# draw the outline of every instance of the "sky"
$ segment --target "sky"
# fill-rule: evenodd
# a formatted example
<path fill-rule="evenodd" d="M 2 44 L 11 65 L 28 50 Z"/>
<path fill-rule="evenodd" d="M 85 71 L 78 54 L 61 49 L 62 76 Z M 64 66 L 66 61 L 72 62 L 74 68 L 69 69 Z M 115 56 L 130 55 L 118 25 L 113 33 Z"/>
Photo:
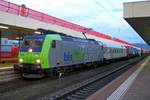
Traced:
<path fill-rule="evenodd" d="M 115 38 L 119 38 L 119 39 L 127 41 L 131 43 L 144 43 L 143 39 L 137 34 L 134 30 L 123 18 L 123 3 L 125 2 L 142 1 L 140 0 L 6 0 L 20 5 L 23 4 L 30 8 L 47 14 L 59 18 L 75 23 L 88 28 L 92 28 L 92 29 L 97 31 L 111 36 Z"/>

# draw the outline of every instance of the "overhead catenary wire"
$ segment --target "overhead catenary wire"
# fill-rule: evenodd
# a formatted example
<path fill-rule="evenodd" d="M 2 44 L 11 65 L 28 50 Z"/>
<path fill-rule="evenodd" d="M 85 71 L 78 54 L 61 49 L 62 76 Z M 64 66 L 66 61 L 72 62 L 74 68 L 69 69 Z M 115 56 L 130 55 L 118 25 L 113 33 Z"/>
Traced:
<path fill-rule="evenodd" d="M 62 17 L 63 19 L 72 23 L 74 23 L 78 25 L 80 24 L 76 22 L 71 19 L 79 18 L 79 16 L 68 16 L 70 12 L 67 11 L 67 15 L 63 15 Z M 44 1 L 45 3 L 51 6 L 52 9 L 57 10 L 61 10 L 57 8 L 53 5 L 53 4 L 45 0 Z M 83 18 L 86 17 L 88 16 L 83 16 Z M 71 14 L 70 13 L 70 15 L 71 15 Z M 68 20 L 69 19 L 71 20 Z M 79 22 L 80 22 L 80 21 L 79 20 Z"/>
<path fill-rule="evenodd" d="M 54 9 L 54 10 L 61 10 L 57 8 L 53 4 L 45 0 L 43 1 L 47 4 L 50 5 L 52 9 Z M 68 16 L 68 13 L 67 16 L 65 14 L 64 19 L 75 19 L 75 18 L 79 18 L 79 16 Z M 89 17 L 89 15 L 81 16 L 82 20 L 83 18 L 88 18 Z M 86 22 L 89 22 L 87 19 Z M 81 22 L 79 21 L 79 23 L 76 24 L 79 24 Z M 75 21 L 72 21 L 74 23 Z M 91 15 L 90 15 L 91 16 Z M 91 22 L 90 23 L 91 23 Z M 92 25 L 92 24 L 91 25 Z"/>
<path fill-rule="evenodd" d="M 45 0 L 44 0 L 45 3 L 51 6 L 52 9 L 54 9 L 54 10 L 61 10 L 55 7 L 53 4 Z M 79 16 L 77 17 L 76 16 L 68 16 L 68 14 L 67 14 L 67 16 L 66 15 L 64 16 L 65 19 L 74 19 L 74 18 L 79 18 Z M 86 16 L 81 16 L 81 18 L 86 18 L 89 17 L 87 14 Z M 68 12 L 67 12 L 68 13 Z M 87 20 L 86 21 L 87 21 Z"/>
<path fill-rule="evenodd" d="M 108 10 L 96 0 L 95 1 L 95 3 L 102 8 L 111 16 L 123 26 L 124 26 L 124 29 L 128 29 L 130 28 L 125 25 L 120 21 L 112 14 L 108 11 L 110 10 Z M 112 2 L 110 1 L 112 0 L 107 1 L 109 0 L 106 0 L 112 8 L 115 8 Z M 133 37 L 130 36 L 129 38 L 132 38 L 133 41 L 134 40 Z M 142 37 L 141 39 L 140 37 L 141 41 L 143 41 Z M 125 22 L 126 22 L 126 21 L 125 20 Z M 120 32 L 120 29 L 119 30 Z M 138 37 L 138 39 L 139 39 L 139 38 Z M 130 39 L 130 40 L 131 40 L 131 39 Z"/>
<path fill-rule="evenodd" d="M 108 10 L 96 0 L 93 1 L 97 4 L 97 5 L 105 10 L 108 15 L 109 15 L 115 20 L 123 26 L 127 28 L 128 30 L 128 27 L 124 25 L 121 21 L 117 19 L 114 15 L 109 12 L 109 10 Z"/>
<path fill-rule="evenodd" d="M 51 6 L 52 9 L 54 9 L 54 10 L 61 10 L 57 8 L 52 4 L 50 2 L 44 0 L 45 3 Z M 66 15 L 63 15 L 64 18 L 67 19 L 70 18 L 71 16 L 68 16 L 68 14 L 67 14 L 67 16 Z M 67 12 L 68 13 L 68 12 Z"/>

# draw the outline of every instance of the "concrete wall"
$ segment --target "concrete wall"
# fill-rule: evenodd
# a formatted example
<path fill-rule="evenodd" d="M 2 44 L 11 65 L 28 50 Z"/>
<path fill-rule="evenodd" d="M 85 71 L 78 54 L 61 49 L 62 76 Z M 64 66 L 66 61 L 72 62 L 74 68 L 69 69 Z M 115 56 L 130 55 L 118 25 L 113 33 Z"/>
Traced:
<path fill-rule="evenodd" d="M 139 2 L 134 2 L 124 3 L 124 18 L 140 17 L 149 17 L 150 15 L 150 1 L 143 1 Z"/>

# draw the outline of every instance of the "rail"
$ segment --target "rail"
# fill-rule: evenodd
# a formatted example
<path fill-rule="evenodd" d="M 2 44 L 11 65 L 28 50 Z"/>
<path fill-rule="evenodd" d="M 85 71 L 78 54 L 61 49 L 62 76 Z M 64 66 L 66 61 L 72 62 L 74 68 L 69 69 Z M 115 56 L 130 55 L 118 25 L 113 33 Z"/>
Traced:
<path fill-rule="evenodd" d="M 18 73 L 14 72 L 13 67 L 8 67 L 10 68 L 0 68 L 0 83 L 6 82 L 16 79 L 20 78 L 20 75 Z"/>

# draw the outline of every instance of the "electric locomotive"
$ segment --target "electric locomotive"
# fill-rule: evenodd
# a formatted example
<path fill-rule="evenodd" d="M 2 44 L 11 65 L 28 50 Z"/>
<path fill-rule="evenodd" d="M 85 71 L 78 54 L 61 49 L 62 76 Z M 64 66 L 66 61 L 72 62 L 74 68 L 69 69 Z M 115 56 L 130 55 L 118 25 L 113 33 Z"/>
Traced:
<path fill-rule="evenodd" d="M 117 60 L 121 58 L 128 58 L 133 57 L 137 55 L 140 55 L 140 49 L 138 49 L 118 43 L 114 42 L 110 40 L 101 41 L 97 41 L 93 39 L 86 39 L 74 37 L 52 31 L 46 30 L 41 30 L 42 35 L 33 35 L 25 36 L 21 47 L 19 53 L 19 64 L 13 66 L 15 70 L 20 72 L 23 77 L 32 78 L 38 78 L 46 76 L 50 74 L 57 73 L 61 73 L 61 72 L 69 69 L 73 69 L 78 67 L 82 67 L 84 65 L 90 66 L 94 66 L 105 61 L 112 61 Z"/>
<path fill-rule="evenodd" d="M 49 34 L 35 35 L 26 36 L 23 41 L 22 45 L 19 52 L 19 64 L 14 66 L 14 69 L 20 72 L 23 76 L 24 77 L 42 77 L 50 73 L 57 72 L 55 71 L 59 72 L 59 71 L 71 68 L 74 68 L 80 65 L 98 63 L 103 61 L 103 46 L 101 45 L 96 41 L 92 39 L 86 39 L 78 38 L 70 36 L 57 33 L 53 34 Z"/>

